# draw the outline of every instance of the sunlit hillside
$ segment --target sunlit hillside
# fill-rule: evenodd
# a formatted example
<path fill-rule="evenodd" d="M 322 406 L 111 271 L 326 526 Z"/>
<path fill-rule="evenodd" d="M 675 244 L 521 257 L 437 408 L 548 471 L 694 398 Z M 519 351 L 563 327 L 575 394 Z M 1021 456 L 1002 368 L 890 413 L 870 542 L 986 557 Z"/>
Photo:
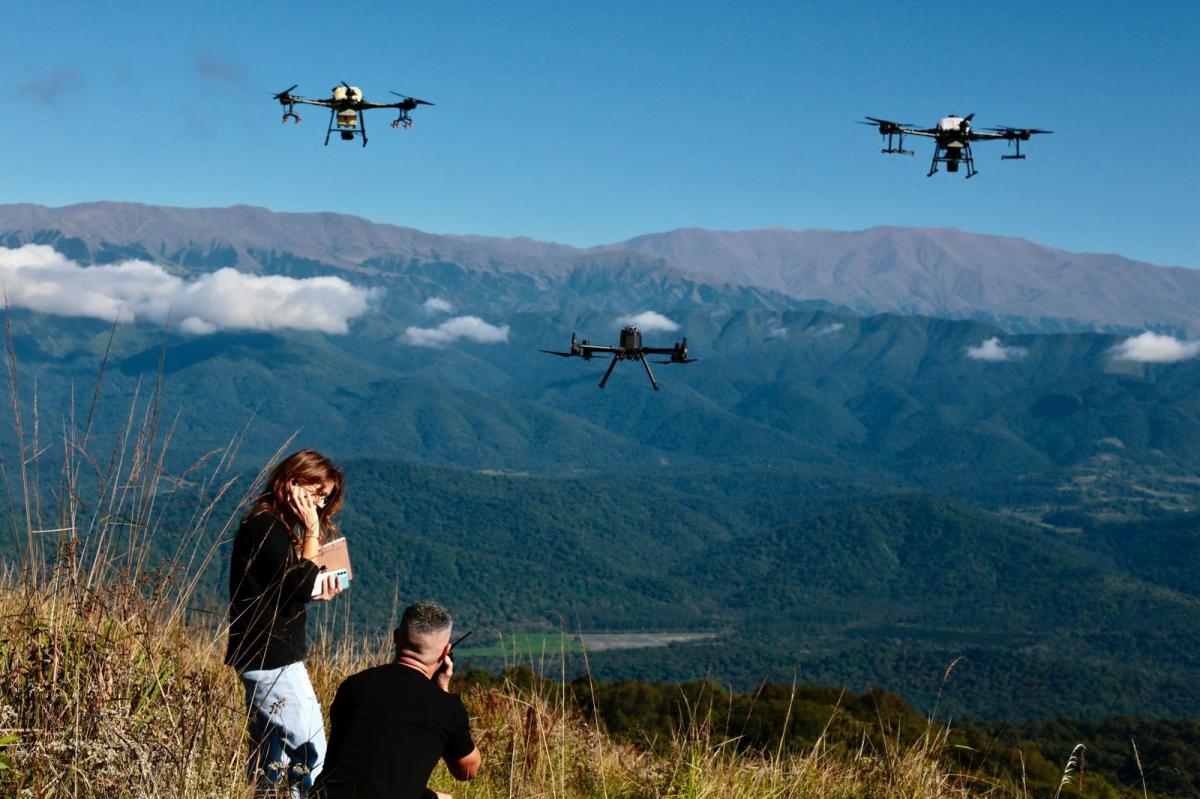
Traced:
<path fill-rule="evenodd" d="M 231 488 L 229 461 L 239 439 L 201 459 L 185 472 L 190 491 L 177 494 L 178 480 L 162 470 L 172 435 L 153 388 L 128 413 L 128 424 L 112 450 L 92 451 L 91 408 L 63 430 L 65 457 L 55 470 L 41 468 L 41 420 L 14 404 L 17 446 L 25 456 L 10 473 L 10 534 L 24 543 L 24 555 L 8 560 L 0 580 L 0 794 L 26 797 L 251 797 L 243 772 L 245 713 L 237 677 L 223 663 L 223 618 L 192 608 L 196 580 L 237 515 L 215 515 Z M 1035 795 L 1117 796 L 1105 774 L 1086 772 L 1085 747 L 1074 744 L 1049 756 L 1027 741 L 1005 744 L 978 727 L 961 728 L 932 712 L 928 718 L 888 694 L 765 685 L 752 695 L 735 696 L 718 686 L 595 682 L 588 678 L 569 680 L 562 670 L 562 654 L 548 653 L 535 660 L 514 660 L 505 674 L 466 673 L 459 681 L 486 764 L 468 794 L 443 771 L 435 772 L 434 787 L 474 797 L 1020 797 Z M 353 640 L 338 634 L 337 610 L 320 615 L 309 670 L 326 709 L 342 677 L 387 658 L 385 627 L 374 637 Z M 150 555 L 172 502 L 185 495 L 193 504 L 172 556 L 152 562 Z M 955 663 L 933 679 L 951 680 Z"/>

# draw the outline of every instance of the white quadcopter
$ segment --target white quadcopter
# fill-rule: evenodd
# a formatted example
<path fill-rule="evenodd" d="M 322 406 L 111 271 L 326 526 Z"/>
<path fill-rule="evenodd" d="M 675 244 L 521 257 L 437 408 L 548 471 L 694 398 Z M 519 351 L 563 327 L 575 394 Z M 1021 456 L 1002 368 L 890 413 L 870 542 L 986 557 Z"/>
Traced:
<path fill-rule="evenodd" d="M 1023 160 L 1027 157 L 1020 153 L 1020 144 L 1035 134 L 1047 134 L 1053 131 L 1030 128 L 1002 127 L 985 128 L 983 132 L 972 130 L 970 123 L 975 113 L 962 117 L 950 115 L 940 120 L 936 127 L 927 129 L 914 128 L 906 123 L 900 123 L 868 116 L 858 123 L 877 127 L 881 135 L 887 137 L 887 144 L 882 153 L 915 155 L 914 151 L 903 149 L 903 139 L 905 135 L 923 136 L 935 139 L 935 147 L 931 167 L 927 177 L 937 173 L 939 162 L 945 164 L 948 172 L 957 172 L 960 163 L 966 166 L 966 179 L 976 174 L 971 147 L 972 141 L 1005 140 L 1011 145 L 1015 144 L 1015 154 L 1001 156 L 1001 160 Z M 893 147 L 893 137 L 899 138 Z"/>

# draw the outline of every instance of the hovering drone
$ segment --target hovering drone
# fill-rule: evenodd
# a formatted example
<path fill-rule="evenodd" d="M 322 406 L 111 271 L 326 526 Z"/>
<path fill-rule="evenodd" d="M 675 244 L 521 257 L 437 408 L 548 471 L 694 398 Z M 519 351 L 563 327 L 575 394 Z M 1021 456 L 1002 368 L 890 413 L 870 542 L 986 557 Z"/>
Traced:
<path fill-rule="evenodd" d="M 389 93 L 401 98 L 398 102 L 386 103 L 375 103 L 364 101 L 362 90 L 343 81 L 341 85 L 333 87 L 330 98 L 314 99 L 301 97 L 291 94 L 298 84 L 274 95 L 281 105 L 286 107 L 282 120 L 285 124 L 290 119 L 297 125 L 301 118 L 294 110 L 296 104 L 306 104 L 330 108 L 331 114 L 324 145 L 329 143 L 330 136 L 336 129 L 342 140 L 351 140 L 360 135 L 363 148 L 367 143 L 364 112 L 369 109 L 382 108 L 398 109 L 398 117 L 390 123 L 393 128 L 410 128 L 413 123 L 409 113 L 419 105 L 434 105 L 430 102 L 406 96 L 395 92 Z"/>
<path fill-rule="evenodd" d="M 621 332 L 619 346 L 601 345 L 592 345 L 586 340 L 578 342 L 574 331 L 571 336 L 570 351 L 566 352 L 546 350 L 539 351 L 563 357 L 581 357 L 585 360 L 589 360 L 597 353 L 612 353 L 611 361 L 598 387 L 603 389 L 618 362 L 624 360 L 636 360 L 641 362 L 653 388 L 658 391 L 659 386 L 654 377 L 646 355 L 670 355 L 670 360 L 655 361 L 664 364 L 693 362 L 699 359 L 688 357 L 687 338 L 683 339 L 670 348 L 646 347 L 642 345 L 642 334 L 635 326 L 626 326 Z"/>
<path fill-rule="evenodd" d="M 970 123 L 975 113 L 962 117 L 950 115 L 940 120 L 935 128 L 917 129 L 906 123 L 900 123 L 868 116 L 860 124 L 878 127 L 880 134 L 886 137 L 887 144 L 882 153 L 915 155 L 914 151 L 903 149 L 904 135 L 911 135 L 935 138 L 935 146 L 931 167 L 927 177 L 937 173 L 939 163 L 945 164 L 947 171 L 953 173 L 958 171 L 960 163 L 965 165 L 968 179 L 977 173 L 974 167 L 971 145 L 972 141 L 1007 140 L 1011 146 L 1015 143 L 1015 154 L 1001 156 L 1001 160 L 1023 160 L 1027 157 L 1020 153 L 1020 144 L 1035 134 L 1048 134 L 1052 131 L 1029 128 L 1001 127 L 988 128 L 983 132 L 972 131 Z M 893 137 L 898 137 L 898 141 L 893 146 Z"/>

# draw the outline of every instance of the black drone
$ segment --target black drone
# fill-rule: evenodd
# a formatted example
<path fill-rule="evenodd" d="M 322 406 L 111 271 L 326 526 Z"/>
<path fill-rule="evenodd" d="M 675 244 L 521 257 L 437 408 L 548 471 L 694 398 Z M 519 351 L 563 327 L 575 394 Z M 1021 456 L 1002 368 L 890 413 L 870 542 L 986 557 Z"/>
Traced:
<path fill-rule="evenodd" d="M 413 123 L 409 113 L 419 105 L 433 105 L 433 103 L 392 92 L 389 93 L 401 98 L 399 102 L 375 103 L 365 101 L 361 90 L 344 82 L 333 88 L 330 97 L 325 99 L 313 99 L 296 96 L 291 94 L 298 84 L 272 96 L 286 107 L 282 120 L 285 124 L 290 118 L 297 125 L 301 119 L 294 109 L 295 104 L 306 104 L 329 108 L 332 112 L 324 144 L 328 145 L 331 134 L 336 130 L 342 140 L 352 140 L 360 135 L 363 148 L 368 143 L 365 128 L 365 110 L 379 108 L 390 108 L 398 110 L 398 116 L 391 124 L 393 128 L 410 128 Z"/>
<path fill-rule="evenodd" d="M 683 339 L 672 347 L 666 348 L 647 347 L 642 345 L 642 334 L 635 326 L 626 326 L 620 333 L 620 344 L 616 346 L 591 344 L 586 340 L 578 342 L 574 331 L 571 336 L 570 351 L 566 352 L 546 350 L 539 351 L 563 357 L 581 357 L 585 360 L 590 360 L 596 353 L 611 353 L 612 357 L 608 367 L 598 387 L 603 389 L 618 362 L 624 360 L 636 360 L 641 362 L 653 388 L 658 391 L 659 386 L 654 377 L 646 355 L 670 355 L 669 360 L 661 360 L 655 362 L 665 364 L 694 362 L 698 359 L 688 357 L 687 338 Z"/>
<path fill-rule="evenodd" d="M 982 132 L 972 131 L 970 123 L 975 113 L 963 117 L 951 115 L 940 120 L 936 127 L 927 129 L 914 128 L 907 124 L 868 116 L 860 124 L 876 127 L 888 142 L 882 153 L 915 155 L 913 151 L 903 149 L 904 135 L 911 135 L 934 138 L 935 146 L 931 168 L 926 176 L 931 176 L 937 172 L 939 163 L 945 164 L 948 172 L 957 173 L 960 163 L 966 166 L 966 179 L 976 175 L 970 142 L 986 140 L 1005 140 L 1016 147 L 1015 154 L 1001 156 L 1001 160 L 1025 160 L 1026 156 L 1020 153 L 1020 144 L 1036 134 L 1049 134 L 1053 131 L 1030 128 L 1000 127 L 989 128 Z M 898 135 L 898 143 L 893 147 L 893 139 Z"/>

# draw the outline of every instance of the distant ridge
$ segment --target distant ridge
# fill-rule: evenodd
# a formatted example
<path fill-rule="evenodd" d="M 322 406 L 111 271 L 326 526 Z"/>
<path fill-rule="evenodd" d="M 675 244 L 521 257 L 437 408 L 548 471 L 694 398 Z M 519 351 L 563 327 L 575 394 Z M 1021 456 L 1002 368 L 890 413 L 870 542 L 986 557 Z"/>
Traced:
<path fill-rule="evenodd" d="M 1200 270 L 1158 266 L 1114 255 L 1074 253 L 1020 239 L 933 228 L 878 227 L 860 231 L 765 229 L 733 232 L 690 228 L 641 236 L 619 243 L 583 249 L 530 239 L 434 234 L 337 213 L 278 213 L 249 205 L 215 209 L 192 209 L 98 201 L 54 209 L 32 204 L 0 205 L 0 243 L 12 247 L 31 242 L 49 243 L 71 258 L 87 263 L 141 257 L 193 271 L 227 267 L 266 272 L 289 271 L 281 264 L 302 261 L 308 272 L 339 271 L 371 275 L 428 264 L 452 265 L 474 272 L 585 285 L 601 306 L 606 291 L 628 289 L 627 269 L 637 270 L 642 279 L 657 275 L 656 299 L 675 296 L 697 302 L 696 285 L 753 289 L 749 302 L 768 295 L 869 313 L 883 312 L 991 320 L 1015 330 L 1087 329 L 1121 331 L 1149 328 L 1191 335 L 1200 333 Z M 547 307 L 562 301 L 551 286 L 542 286 Z"/>
<path fill-rule="evenodd" d="M 1042 320 L 1071 321 L 1094 329 L 1172 327 L 1191 332 L 1200 331 L 1200 270 L 1156 266 L 1115 255 L 1074 253 L 1040 245 L 1024 239 L 979 234 L 946 228 L 878 227 L 860 231 L 765 229 L 738 232 L 686 229 L 641 236 L 611 247 L 622 251 L 660 258 L 700 278 L 716 276 L 798 297 L 814 297 L 864 313 L 893 312 L 959 318 L 983 315 L 999 321 L 1023 320 L 1036 324 Z"/>

